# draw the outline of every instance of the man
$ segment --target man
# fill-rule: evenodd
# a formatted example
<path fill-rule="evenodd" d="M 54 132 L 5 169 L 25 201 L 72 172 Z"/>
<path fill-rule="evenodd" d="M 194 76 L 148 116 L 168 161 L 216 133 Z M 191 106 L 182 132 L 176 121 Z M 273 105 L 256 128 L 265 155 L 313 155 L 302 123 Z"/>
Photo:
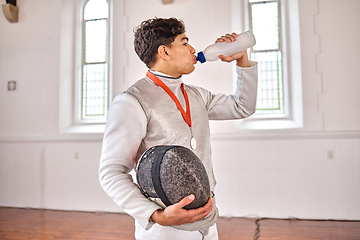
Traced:
<path fill-rule="evenodd" d="M 227 62 L 236 61 L 238 78 L 237 85 L 234 95 L 214 94 L 202 88 L 183 84 L 182 75 L 189 74 L 194 71 L 196 62 L 195 50 L 189 43 L 183 22 L 174 18 L 165 19 L 155 18 L 143 22 L 135 30 L 134 48 L 139 57 L 147 66 L 149 70 L 145 77 L 137 82 L 123 93 L 116 97 L 110 108 L 103 143 L 103 149 L 100 162 L 100 181 L 103 188 L 112 199 L 127 213 L 135 218 L 135 239 L 167 239 L 187 239 L 218 239 L 216 224 L 210 226 L 208 219 L 210 215 L 217 215 L 217 210 L 214 199 L 210 198 L 206 205 L 198 209 L 186 210 L 182 208 L 194 200 L 194 195 L 187 196 L 179 202 L 164 209 L 144 196 L 133 181 L 129 173 L 136 165 L 137 159 L 149 148 L 156 145 L 179 145 L 192 149 L 204 164 L 210 183 L 210 187 L 213 193 L 216 185 L 211 158 L 209 120 L 241 119 L 249 116 L 255 112 L 257 85 L 257 64 L 249 61 L 246 50 L 231 56 L 218 56 L 221 60 Z M 217 39 L 217 42 L 231 42 L 236 40 L 236 34 L 228 34 Z M 206 231 L 196 231 L 191 226 L 206 226 Z"/>

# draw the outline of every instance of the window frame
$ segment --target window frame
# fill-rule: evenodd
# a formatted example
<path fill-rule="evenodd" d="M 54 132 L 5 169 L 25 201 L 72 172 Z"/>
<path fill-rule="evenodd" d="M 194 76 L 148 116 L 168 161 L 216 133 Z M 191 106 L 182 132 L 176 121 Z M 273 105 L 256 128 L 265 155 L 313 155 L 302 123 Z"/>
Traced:
<path fill-rule="evenodd" d="M 285 89 L 284 88 L 284 81 L 287 79 L 284 79 L 284 64 L 282 42 L 283 42 L 282 37 L 282 25 L 281 0 L 268 0 L 264 1 L 260 1 L 248 2 L 248 6 L 249 26 L 250 30 L 253 30 L 253 24 L 252 17 L 253 19 L 252 10 L 252 6 L 260 4 L 275 3 L 277 4 L 277 17 L 278 23 L 277 21 L 278 35 L 278 46 L 277 48 L 262 50 L 254 50 L 254 46 L 249 49 L 249 55 L 251 59 L 252 53 L 279 53 L 281 57 L 280 64 L 280 79 L 277 80 L 281 82 L 280 84 L 278 81 L 278 87 L 281 83 L 281 85 L 277 90 L 279 96 L 278 100 L 279 108 L 279 112 L 267 113 L 261 111 L 275 111 L 275 109 L 256 109 L 255 115 L 258 116 L 264 115 L 266 116 L 283 117 L 288 115 L 287 108 L 288 99 L 285 99 L 284 96 Z"/>
<path fill-rule="evenodd" d="M 85 8 L 87 4 L 90 0 L 83 0 L 81 6 L 81 36 L 79 41 L 80 43 L 79 47 L 77 51 L 80 49 L 81 54 L 80 59 L 79 68 L 77 68 L 78 73 L 75 80 L 76 84 L 76 91 L 74 105 L 76 106 L 75 109 L 74 120 L 76 124 L 105 124 L 107 115 L 107 111 L 110 103 L 110 95 L 111 91 L 110 86 L 111 86 L 110 71 L 111 47 L 110 43 L 111 15 L 110 5 L 109 0 L 105 0 L 108 5 L 108 18 L 100 18 L 102 19 L 106 19 L 106 42 L 107 46 L 105 63 L 106 65 L 107 82 L 106 84 L 107 86 L 105 90 L 106 92 L 106 98 L 104 102 L 105 106 L 105 115 L 104 117 L 84 119 L 83 116 L 83 111 L 84 91 L 83 87 L 84 73 L 84 68 L 87 64 L 85 60 L 86 48 L 86 21 L 95 21 L 95 19 L 85 20 Z"/>
<path fill-rule="evenodd" d="M 70 134 L 80 137 L 84 134 L 88 136 L 100 137 L 103 133 L 105 128 L 105 122 L 87 121 L 80 121 L 81 111 L 80 105 L 81 97 L 80 99 L 81 68 L 82 48 L 81 44 L 82 34 L 82 22 L 83 10 L 86 0 L 62 0 L 61 16 L 60 43 L 60 51 L 59 92 L 59 108 L 58 129 L 61 134 Z M 123 81 L 113 82 L 114 77 L 118 79 L 122 79 L 123 69 L 126 63 L 124 59 L 115 58 L 111 53 L 114 51 L 124 55 L 126 53 L 124 49 L 113 45 L 113 42 L 121 42 L 124 38 L 124 31 L 122 28 L 118 29 L 113 29 L 114 22 L 122 23 L 127 21 L 123 14 L 113 15 L 113 7 L 120 9 L 119 13 L 123 13 L 123 0 L 115 1 L 111 0 L 107 0 L 109 7 L 109 14 L 108 18 L 109 30 L 109 44 L 108 48 L 109 54 L 108 75 L 108 92 L 109 106 L 114 93 L 121 91 L 124 87 Z M 118 66 L 115 70 L 113 67 L 114 65 Z"/>
<path fill-rule="evenodd" d="M 299 5 L 297 0 L 278 0 L 279 4 L 278 12 L 280 10 L 279 19 L 280 30 L 279 32 L 280 36 L 279 43 L 282 49 L 282 67 L 283 89 L 284 113 L 270 114 L 254 114 L 250 117 L 236 123 L 237 127 L 242 130 L 266 130 L 289 129 L 303 128 L 302 84 L 301 63 L 300 38 Z M 234 32 L 243 32 L 250 29 L 251 17 L 249 2 L 248 0 L 231 0 L 232 10 L 232 20 Z"/>

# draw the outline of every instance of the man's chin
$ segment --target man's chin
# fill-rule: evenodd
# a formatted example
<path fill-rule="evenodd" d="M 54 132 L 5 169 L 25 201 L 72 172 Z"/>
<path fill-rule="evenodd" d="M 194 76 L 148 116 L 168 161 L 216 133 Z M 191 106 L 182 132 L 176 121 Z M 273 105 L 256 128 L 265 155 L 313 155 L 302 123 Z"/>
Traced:
<path fill-rule="evenodd" d="M 193 68 L 183 73 L 183 75 L 187 75 L 191 73 L 195 70 L 195 66 L 193 66 Z"/>

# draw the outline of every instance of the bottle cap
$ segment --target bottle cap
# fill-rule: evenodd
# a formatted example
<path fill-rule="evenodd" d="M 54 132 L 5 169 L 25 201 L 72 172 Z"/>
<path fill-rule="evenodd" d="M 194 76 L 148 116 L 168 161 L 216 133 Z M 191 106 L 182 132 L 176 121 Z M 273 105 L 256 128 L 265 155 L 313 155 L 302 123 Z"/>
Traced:
<path fill-rule="evenodd" d="M 201 62 L 202 63 L 206 62 L 205 56 L 204 56 L 203 52 L 199 52 L 197 57 L 196 60 Z"/>

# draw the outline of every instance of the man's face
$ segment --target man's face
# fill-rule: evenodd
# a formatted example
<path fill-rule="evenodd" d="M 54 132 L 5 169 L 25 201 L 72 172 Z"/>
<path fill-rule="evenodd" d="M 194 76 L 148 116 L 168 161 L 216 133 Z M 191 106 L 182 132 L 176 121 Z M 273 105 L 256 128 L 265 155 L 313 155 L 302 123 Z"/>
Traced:
<path fill-rule="evenodd" d="M 186 35 L 185 33 L 179 35 L 175 38 L 174 42 L 171 43 L 171 47 L 167 47 L 167 51 L 171 59 L 171 64 L 174 74 L 180 76 L 184 74 L 188 74 L 195 70 L 195 66 L 193 66 L 197 63 L 196 56 L 194 55 L 196 51 L 195 50 L 188 42 L 189 40 Z"/>

